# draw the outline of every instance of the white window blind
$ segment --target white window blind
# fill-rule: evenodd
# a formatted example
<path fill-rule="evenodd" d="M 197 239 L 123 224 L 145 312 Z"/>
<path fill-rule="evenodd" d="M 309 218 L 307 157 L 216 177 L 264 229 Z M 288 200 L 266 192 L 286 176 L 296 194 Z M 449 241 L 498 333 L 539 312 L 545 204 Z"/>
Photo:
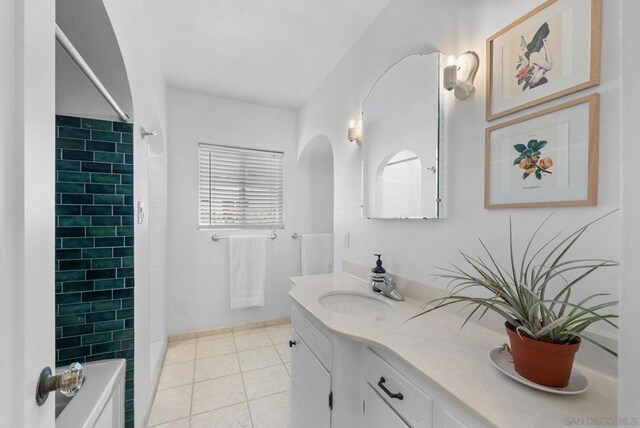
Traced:
<path fill-rule="evenodd" d="M 199 155 L 199 228 L 239 229 L 262 228 L 283 228 L 283 153 L 231 147 L 200 143 L 198 147 Z"/>

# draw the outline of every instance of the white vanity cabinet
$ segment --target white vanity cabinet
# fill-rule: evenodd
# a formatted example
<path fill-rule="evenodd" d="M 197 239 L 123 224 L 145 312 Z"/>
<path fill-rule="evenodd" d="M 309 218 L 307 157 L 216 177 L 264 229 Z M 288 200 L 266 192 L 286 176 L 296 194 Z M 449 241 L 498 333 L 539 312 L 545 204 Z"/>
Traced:
<path fill-rule="evenodd" d="M 329 428 L 331 424 L 332 397 L 331 384 L 331 355 L 332 345 L 330 339 L 318 329 L 295 308 L 292 311 L 292 338 L 290 344 L 292 352 L 292 385 L 291 412 L 293 427 L 318 428 Z"/>
<path fill-rule="evenodd" d="M 329 404 L 331 389 L 331 376 L 329 372 L 320 362 L 300 335 L 294 329 L 292 341 L 292 421 L 294 427 L 327 428 L 331 427 L 331 410 Z"/>
<path fill-rule="evenodd" d="M 431 300 L 428 296 L 418 299 L 405 292 L 406 301 L 389 301 L 374 293 L 364 275 L 368 269 L 357 267 L 351 270 L 362 273 L 362 278 L 344 272 L 291 278 L 292 324 L 296 340 L 300 338 L 300 350 L 294 352 L 293 385 L 293 401 L 294 428 L 320 427 L 343 428 L 452 428 L 513 427 L 530 428 L 563 426 L 568 417 L 600 418 L 615 415 L 617 382 L 609 377 L 589 369 L 590 393 L 572 397 L 561 397 L 534 391 L 508 379 L 490 364 L 486 353 L 505 340 L 504 335 L 471 322 L 461 330 L 464 319 L 446 311 L 436 311 L 426 316 L 415 318 L 423 301 Z M 427 295 L 437 298 L 443 291 L 427 288 Z M 417 288 L 419 284 L 405 282 L 405 291 Z"/>
<path fill-rule="evenodd" d="M 380 349 L 332 334 L 324 325 L 303 309 L 294 305 L 292 309 L 292 366 L 292 414 L 293 428 L 473 428 L 484 426 L 469 415 L 458 405 L 447 398 L 421 376 L 409 368 L 391 354 Z"/>

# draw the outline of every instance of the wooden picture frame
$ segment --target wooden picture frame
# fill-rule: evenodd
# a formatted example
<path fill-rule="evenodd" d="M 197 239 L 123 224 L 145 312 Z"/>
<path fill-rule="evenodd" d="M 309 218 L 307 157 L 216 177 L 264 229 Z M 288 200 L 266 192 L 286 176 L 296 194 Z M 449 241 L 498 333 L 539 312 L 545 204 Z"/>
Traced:
<path fill-rule="evenodd" d="M 600 81 L 602 0 L 549 0 L 487 39 L 486 43 L 487 61 L 487 81 L 486 120 L 489 121 L 598 85 Z M 571 52 L 564 51 L 565 45 L 571 45 Z"/>
<path fill-rule="evenodd" d="M 485 134 L 485 178 L 484 205 L 486 209 L 573 206 L 588 206 L 597 205 L 598 181 L 599 101 L 599 93 L 583 97 L 487 128 Z M 537 135 L 551 135 L 558 138 L 546 140 L 536 139 Z M 533 151 L 525 154 L 522 150 L 525 145 Z"/>

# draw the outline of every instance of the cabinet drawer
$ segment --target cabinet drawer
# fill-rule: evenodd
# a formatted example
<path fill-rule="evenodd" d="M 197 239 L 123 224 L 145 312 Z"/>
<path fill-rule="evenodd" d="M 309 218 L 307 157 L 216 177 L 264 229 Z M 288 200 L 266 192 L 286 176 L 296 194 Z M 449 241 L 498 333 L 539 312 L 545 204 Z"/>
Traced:
<path fill-rule="evenodd" d="M 364 379 L 412 428 L 431 428 L 433 424 L 433 403 L 432 399 L 388 363 L 369 348 L 365 348 L 364 353 L 363 375 Z M 402 394 L 401 398 L 394 394 Z"/>
<path fill-rule="evenodd" d="M 374 390 L 373 388 L 366 384 L 364 394 L 364 402 L 365 400 L 363 419 L 363 427 L 368 428 L 410 428 Z"/>
<path fill-rule="evenodd" d="M 310 349 L 316 356 L 320 362 L 324 365 L 327 370 L 331 371 L 332 355 L 332 346 L 331 341 L 304 316 L 296 307 L 292 307 L 292 327 L 296 332 L 305 342 Z"/>

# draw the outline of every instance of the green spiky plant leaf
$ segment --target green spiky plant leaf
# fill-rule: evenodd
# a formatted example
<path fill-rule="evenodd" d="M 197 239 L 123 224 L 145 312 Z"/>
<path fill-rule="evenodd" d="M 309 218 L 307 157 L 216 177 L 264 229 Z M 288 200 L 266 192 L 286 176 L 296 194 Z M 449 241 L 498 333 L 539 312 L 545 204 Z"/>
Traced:
<path fill-rule="evenodd" d="M 617 328 L 615 321 L 619 315 L 604 311 L 616 305 L 617 301 L 594 302 L 610 294 L 600 293 L 591 295 L 577 302 L 570 301 L 572 290 L 591 274 L 602 268 L 619 266 L 614 260 L 592 259 L 567 260 L 566 256 L 583 234 L 596 222 L 614 212 L 610 212 L 563 238 L 558 234 L 534 250 L 534 240 L 551 216 L 547 217 L 532 235 L 520 258 L 514 252 L 512 223 L 509 219 L 509 260 L 506 268 L 499 263 L 483 241 L 479 240 L 486 257 L 473 257 L 461 251 L 465 264 L 460 267 L 452 264 L 450 268 L 437 268 L 442 271 L 435 276 L 450 280 L 448 296 L 433 300 L 425 304 L 414 318 L 453 304 L 463 303 L 474 308 L 464 321 L 463 326 L 480 310 L 479 320 L 490 310 L 505 318 L 508 324 L 520 334 L 538 340 L 559 344 L 568 344 L 580 338 L 588 341 L 617 357 L 617 353 L 583 333 L 592 323 L 603 322 Z M 484 297 L 473 296 L 466 293 L 470 289 L 482 289 L 488 295 Z"/>

